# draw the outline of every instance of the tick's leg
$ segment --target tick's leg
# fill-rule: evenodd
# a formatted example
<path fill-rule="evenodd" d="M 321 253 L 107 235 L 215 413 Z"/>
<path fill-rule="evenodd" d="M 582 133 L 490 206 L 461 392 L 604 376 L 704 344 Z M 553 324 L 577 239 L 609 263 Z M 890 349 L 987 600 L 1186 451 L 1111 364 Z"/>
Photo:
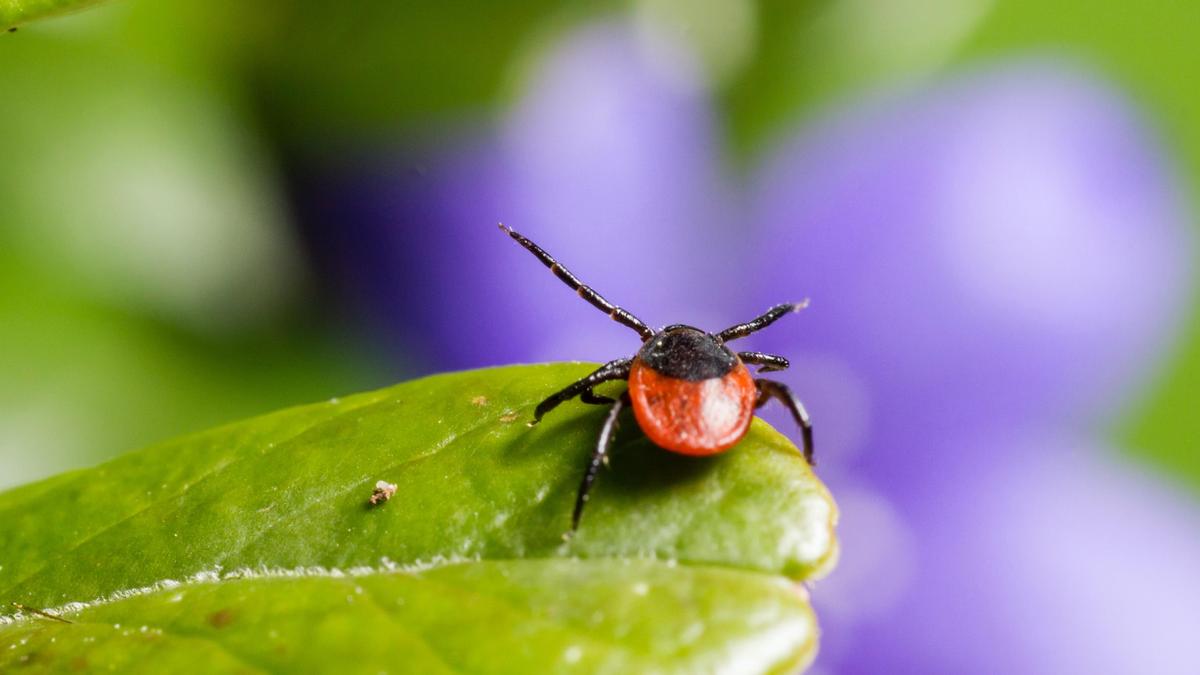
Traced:
<path fill-rule="evenodd" d="M 595 405 L 607 405 L 615 402 L 615 399 L 605 396 L 596 394 L 593 389 L 587 389 L 580 396 L 580 400 L 582 403 Z"/>
<path fill-rule="evenodd" d="M 797 312 L 807 307 L 808 303 L 807 299 L 798 303 L 789 303 L 776 305 L 760 316 L 747 323 L 739 324 L 724 330 L 717 334 L 718 338 L 725 342 L 747 336 L 770 325 L 786 314 Z"/>
<path fill-rule="evenodd" d="M 756 408 L 761 407 L 771 398 L 775 398 L 785 405 L 791 413 L 797 424 L 801 427 L 804 457 L 810 465 L 815 465 L 813 457 L 813 433 L 811 421 L 807 412 L 803 405 L 787 386 L 779 382 L 760 378 L 755 380 L 759 393 Z"/>
<path fill-rule="evenodd" d="M 572 518 L 572 533 L 577 530 L 585 506 L 589 498 L 589 493 L 601 465 L 606 463 L 607 454 L 612 444 L 618 424 L 618 416 L 628 402 L 628 395 L 624 394 L 622 398 L 613 404 L 607 416 L 584 474 L 577 496 Z"/>
<path fill-rule="evenodd" d="M 759 373 L 778 371 L 787 369 L 790 365 L 787 359 L 781 356 L 759 352 L 738 352 L 738 356 L 744 363 L 760 365 Z"/>
<path fill-rule="evenodd" d="M 596 291 L 583 283 L 543 249 L 527 238 L 501 223 L 500 228 L 534 255 L 560 279 L 586 301 L 607 314 L 616 321 L 636 331 L 644 341 L 653 336 L 655 332 L 649 326 L 628 311 L 613 304 L 607 300 Z"/>
<path fill-rule="evenodd" d="M 537 424 L 546 413 L 566 401 L 591 391 L 594 386 L 608 381 L 628 378 L 632 359 L 627 358 L 612 361 L 602 366 L 597 370 L 544 400 L 537 406 L 531 426 Z"/>

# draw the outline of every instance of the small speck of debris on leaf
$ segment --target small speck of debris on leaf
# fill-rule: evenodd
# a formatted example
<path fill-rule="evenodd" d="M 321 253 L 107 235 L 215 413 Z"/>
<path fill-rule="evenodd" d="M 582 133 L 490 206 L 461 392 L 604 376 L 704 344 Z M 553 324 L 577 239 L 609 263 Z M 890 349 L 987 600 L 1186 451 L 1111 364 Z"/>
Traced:
<path fill-rule="evenodd" d="M 510 423 L 514 421 L 519 417 L 518 413 L 514 411 L 511 411 L 499 417 L 499 421 L 506 423 Z"/>
<path fill-rule="evenodd" d="M 488 405 L 488 399 L 484 396 L 480 395 L 472 398 L 471 403 L 476 406 L 482 407 Z"/>
<path fill-rule="evenodd" d="M 380 480 L 376 484 L 372 494 L 369 500 L 370 506 L 378 505 L 391 499 L 397 490 L 396 484 Z"/>
<path fill-rule="evenodd" d="M 234 613 L 229 609 L 221 609 L 209 615 L 208 622 L 212 627 L 219 629 L 226 627 L 234 621 Z"/>

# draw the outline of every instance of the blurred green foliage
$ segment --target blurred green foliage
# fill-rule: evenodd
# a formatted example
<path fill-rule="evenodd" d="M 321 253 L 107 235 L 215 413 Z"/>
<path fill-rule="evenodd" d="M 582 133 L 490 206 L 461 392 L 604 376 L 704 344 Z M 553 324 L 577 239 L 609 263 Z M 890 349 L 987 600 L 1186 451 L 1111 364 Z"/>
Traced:
<path fill-rule="evenodd" d="M 354 3 L 354 11 L 326 12 L 326 3 L 305 0 L 273 3 L 271 25 L 262 44 L 267 48 L 254 55 L 260 92 L 273 129 L 285 136 L 294 149 L 346 151 L 346 144 L 356 141 L 376 143 L 400 133 L 419 132 L 492 107 L 500 99 L 512 63 L 534 30 L 563 4 L 548 0 L 518 0 L 511 2 L 399 3 L 383 0 L 364 0 Z"/>
<path fill-rule="evenodd" d="M 524 68 L 558 33 L 592 17 L 623 17 L 688 43 L 708 71 L 732 147 L 749 166 L 766 146 L 830 106 L 874 89 L 910 85 L 989 60 L 1027 55 L 1066 56 L 1090 65 L 1132 93 L 1174 153 L 1193 199 L 1200 190 L 1200 90 L 1196 83 L 1200 6 L 1179 0 L 1161 3 L 908 0 L 902 2 L 743 0 L 644 0 L 556 3 L 545 0 L 445 3 L 354 2 L 335 12 L 312 0 L 254 3 L 121 0 L 75 16 L 32 24 L 0 39 L 0 121 L 9 160 L 0 167 L 0 276 L 3 286 L 1 417 L 29 421 L 31 405 L 60 426 L 58 439 L 32 429 L 0 438 L 0 464 L 59 445 L 89 461 L 153 437 L 366 384 L 353 350 L 317 330 L 302 252 L 296 251 L 280 165 L 301 158 L 308 161 L 501 114 Z M 1200 485 L 1200 455 L 1189 446 L 1200 433 L 1196 382 L 1200 382 L 1200 321 L 1194 311 L 1179 350 L 1126 427 L 1138 451 Z M 158 179 L 130 193 L 119 171 Z M 69 422 L 85 414 L 123 420 L 121 425 Z M 93 441 L 63 444 L 62 434 L 72 431 Z M 161 390 L 151 415 L 144 392 Z M 113 344 L 106 354 L 79 346 Z M 239 372 L 238 358 L 260 367 Z"/>
<path fill-rule="evenodd" d="M 0 488 L 108 456 L 158 439 L 273 408 L 363 386 L 364 359 L 347 354 L 304 306 L 312 294 L 291 228 L 277 168 L 228 69 L 189 19 L 188 4 L 174 14 L 153 3 L 115 4 L 0 36 L 0 118 L 6 161 L 0 163 L 0 413 Z"/>

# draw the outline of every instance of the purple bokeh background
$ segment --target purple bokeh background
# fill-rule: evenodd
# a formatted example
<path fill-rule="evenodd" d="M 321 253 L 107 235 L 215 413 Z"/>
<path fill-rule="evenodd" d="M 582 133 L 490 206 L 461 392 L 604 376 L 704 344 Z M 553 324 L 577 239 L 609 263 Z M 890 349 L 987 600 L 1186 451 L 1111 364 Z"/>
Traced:
<path fill-rule="evenodd" d="M 871 439 L 1007 432 L 1013 425 L 1058 424 L 1090 429 L 1109 420 L 1141 387 L 1172 336 L 1187 298 L 1189 245 L 1187 227 L 1172 180 L 1146 131 L 1118 94 L 1081 72 L 1059 64 L 1018 63 L 834 116 L 780 149 L 758 176 L 756 259 L 769 261 L 752 296 L 761 305 L 783 285 L 802 286 L 817 299 L 812 320 L 801 330 L 763 333 L 760 344 L 785 353 L 814 353 L 842 362 L 872 395 Z M 875 452 L 861 467 L 880 479 L 919 488 L 919 475 L 944 465 L 946 459 L 927 453 Z"/>
<path fill-rule="evenodd" d="M 774 303 L 811 297 L 814 305 L 742 344 L 787 354 L 794 368 L 779 376 L 800 391 L 816 421 L 819 469 L 843 508 L 841 568 L 813 589 L 825 635 L 816 668 L 824 672 L 1187 672 L 1200 596 L 1200 510 L 1194 500 L 1123 459 L 1103 438 L 1112 419 L 1147 383 L 1175 332 L 1189 292 L 1191 240 L 1172 169 L 1146 124 L 1121 93 L 1077 65 L 1043 61 L 1010 63 L 834 109 L 776 144 L 742 180 L 730 173 L 710 97 L 666 79 L 624 25 L 602 24 L 569 35 L 541 56 L 508 114 L 495 125 L 465 125 L 328 171 L 303 196 L 315 246 L 353 304 L 382 330 L 407 372 L 562 359 L 605 360 L 634 352 L 637 338 L 580 301 L 494 228 L 500 219 L 539 242 L 598 290 L 655 326 L 682 321 L 713 330 L 747 319 Z M 767 415 L 780 430 L 794 431 L 784 414 Z"/>
<path fill-rule="evenodd" d="M 607 360 L 638 347 L 636 334 L 596 314 L 497 232 L 497 220 L 513 225 L 566 262 L 579 277 L 654 326 L 685 320 L 711 327 L 730 320 L 745 281 L 742 254 L 744 232 L 737 227 L 730 187 L 720 174 L 718 135 L 707 100 L 692 92 L 664 90 L 653 74 L 638 64 L 630 35 L 605 25 L 572 37 L 530 77 L 535 83 L 496 130 L 445 133 L 419 146 L 407 146 L 357 163 L 307 193 L 318 246 L 336 278 L 350 279 L 349 297 L 364 304 L 419 371 L 433 371 L 542 360 Z"/>

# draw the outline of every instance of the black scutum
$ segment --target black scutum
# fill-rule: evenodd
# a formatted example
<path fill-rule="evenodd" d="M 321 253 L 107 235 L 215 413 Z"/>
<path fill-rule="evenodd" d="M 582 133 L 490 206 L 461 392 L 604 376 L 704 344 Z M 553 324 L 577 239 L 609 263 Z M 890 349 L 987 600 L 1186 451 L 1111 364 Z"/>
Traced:
<path fill-rule="evenodd" d="M 662 375 L 683 380 L 696 381 L 720 377 L 730 372 L 737 363 L 737 357 L 714 336 L 695 328 L 680 326 L 663 331 L 647 341 L 638 354 L 639 359 Z"/>

